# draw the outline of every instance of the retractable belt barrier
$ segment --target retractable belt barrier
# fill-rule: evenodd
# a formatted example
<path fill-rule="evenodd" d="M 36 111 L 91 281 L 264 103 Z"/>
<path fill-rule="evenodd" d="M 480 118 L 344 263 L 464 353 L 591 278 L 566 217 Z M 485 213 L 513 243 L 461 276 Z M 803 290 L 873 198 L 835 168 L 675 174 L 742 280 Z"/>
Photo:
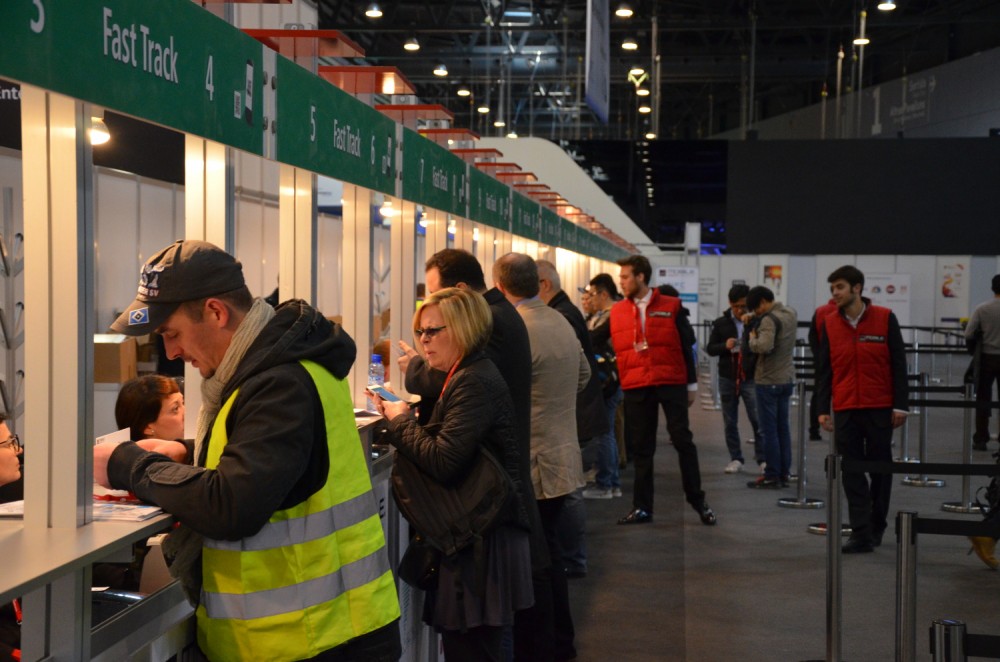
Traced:
<path fill-rule="evenodd" d="M 911 662 L 916 659 L 916 547 L 919 534 L 1000 537 L 1000 522 L 969 521 L 921 518 L 915 512 L 899 511 L 896 518 L 897 561 L 895 661 Z M 912 469 L 912 462 L 878 462 L 848 459 L 831 453 L 826 459 L 828 487 L 827 529 L 837 530 L 841 525 L 842 473 L 860 473 L 904 474 Z M 827 659 L 839 662 L 841 635 L 841 548 L 838 536 L 828 536 L 827 547 Z M 947 656 L 957 649 L 965 650 L 964 654 L 1000 658 L 1000 636 L 973 636 L 962 634 L 957 645 L 955 631 L 945 628 L 948 633 L 947 640 L 932 627 L 932 654 L 939 645 Z M 925 463 L 924 470 L 943 475 L 960 475 L 967 481 L 969 476 L 1000 476 L 1000 464 Z M 935 657 L 935 659 L 964 660 L 964 657 Z M 970 644 L 976 652 L 969 650 Z"/>

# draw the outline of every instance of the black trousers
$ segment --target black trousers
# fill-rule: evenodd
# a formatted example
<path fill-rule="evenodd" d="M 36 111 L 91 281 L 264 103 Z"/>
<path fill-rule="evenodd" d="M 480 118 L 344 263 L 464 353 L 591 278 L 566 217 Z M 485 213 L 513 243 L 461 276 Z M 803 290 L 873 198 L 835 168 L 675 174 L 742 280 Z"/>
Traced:
<path fill-rule="evenodd" d="M 865 461 L 892 462 L 891 441 L 893 432 L 891 408 L 877 409 L 860 409 L 836 412 L 834 416 L 835 424 L 834 436 L 837 452 L 846 458 Z M 853 538 L 867 540 L 874 534 L 880 534 L 886 530 L 893 474 L 871 474 L 842 472 L 843 485 L 848 504 L 849 517 Z"/>
<path fill-rule="evenodd" d="M 441 631 L 442 644 L 446 662 L 500 662 L 503 658 L 502 650 L 503 628 L 491 626 L 479 626 L 465 631 L 445 630 Z"/>
<path fill-rule="evenodd" d="M 633 506 L 653 513 L 653 459 L 656 449 L 656 436 L 660 406 L 666 417 L 668 434 L 677 453 L 686 500 L 695 507 L 699 507 L 705 501 L 705 495 L 701 488 L 700 471 L 697 451 L 689 425 L 687 385 L 664 385 L 660 386 L 626 390 L 624 399 L 625 425 L 630 430 L 632 442 L 631 455 L 635 470 Z"/>
<path fill-rule="evenodd" d="M 555 660 L 569 660 L 577 657 L 574 643 L 575 633 L 570 607 L 565 563 L 558 535 L 559 524 L 565 509 L 565 496 L 537 500 L 538 508 L 551 557 L 550 584 L 552 607 L 553 653 Z"/>
<path fill-rule="evenodd" d="M 980 360 L 978 381 L 976 387 L 976 402 L 991 401 L 994 393 L 994 383 L 1000 384 L 1000 355 L 982 354 Z M 991 409 L 976 409 L 975 431 L 973 441 L 978 444 L 987 442 L 990 438 L 989 425 L 991 414 Z"/>

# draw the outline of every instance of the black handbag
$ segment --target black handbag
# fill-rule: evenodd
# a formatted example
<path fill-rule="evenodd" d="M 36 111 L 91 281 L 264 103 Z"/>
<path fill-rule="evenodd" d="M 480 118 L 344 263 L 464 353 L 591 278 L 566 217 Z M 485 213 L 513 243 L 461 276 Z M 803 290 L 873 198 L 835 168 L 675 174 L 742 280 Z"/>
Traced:
<path fill-rule="evenodd" d="M 397 570 L 397 575 L 401 580 L 414 587 L 426 591 L 436 588 L 439 574 L 442 553 L 417 534 L 410 541 Z"/>
<path fill-rule="evenodd" d="M 516 500 L 514 483 L 497 459 L 481 445 L 477 456 L 469 470 L 454 484 L 442 484 L 401 453 L 395 453 L 391 476 L 394 498 L 402 514 L 427 543 L 445 555 L 449 556 L 479 541 L 501 522 L 511 517 Z"/>

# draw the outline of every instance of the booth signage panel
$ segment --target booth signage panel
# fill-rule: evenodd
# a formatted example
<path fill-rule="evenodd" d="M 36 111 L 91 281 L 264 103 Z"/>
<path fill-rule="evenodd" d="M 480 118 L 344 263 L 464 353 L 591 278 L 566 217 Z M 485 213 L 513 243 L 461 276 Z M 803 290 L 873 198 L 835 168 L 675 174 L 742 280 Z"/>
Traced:
<path fill-rule="evenodd" d="M 505 231 L 510 231 L 510 202 L 511 188 L 475 168 L 469 168 L 470 197 L 469 202 L 469 217 L 474 220 Z"/>
<path fill-rule="evenodd" d="M 396 124 L 392 119 L 366 105 L 340 89 L 283 57 L 278 57 L 277 66 L 278 78 L 277 111 L 280 129 L 277 138 L 277 161 L 300 167 L 339 180 L 395 196 L 395 180 Z"/>
<path fill-rule="evenodd" d="M 467 216 L 466 184 L 468 167 L 467 163 L 432 141 L 409 129 L 404 129 L 403 146 L 403 164 L 404 172 L 402 197 L 407 200 L 465 217 Z"/>
<path fill-rule="evenodd" d="M 535 241 L 539 240 L 540 224 L 540 207 L 538 203 L 514 191 L 512 206 L 513 215 L 512 222 L 512 232 L 516 235 Z"/>
<path fill-rule="evenodd" d="M 578 232 L 580 229 L 573 223 L 564 218 L 560 218 L 561 227 L 560 234 L 560 247 L 576 253 L 587 254 L 580 245 Z"/>
<path fill-rule="evenodd" d="M 0 43 L 0 76 L 54 91 L 260 155 L 264 144 L 263 99 L 263 45 L 189 0 L 160 0 L 156 2 L 136 2 L 128 0 L 8 0 L 0 4 L 0 23 L 3 27 L 3 39 Z"/>
<path fill-rule="evenodd" d="M 561 246 L 561 218 L 553 211 L 546 207 L 541 207 L 540 240 L 543 244 L 554 247 Z"/>

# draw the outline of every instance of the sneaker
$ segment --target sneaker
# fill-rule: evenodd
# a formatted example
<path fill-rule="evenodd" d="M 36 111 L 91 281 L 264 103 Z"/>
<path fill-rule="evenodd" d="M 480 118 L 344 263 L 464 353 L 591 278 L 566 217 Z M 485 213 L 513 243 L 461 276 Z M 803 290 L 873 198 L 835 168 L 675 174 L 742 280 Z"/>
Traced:
<path fill-rule="evenodd" d="M 767 478 L 762 475 L 756 479 L 747 483 L 747 487 L 754 489 L 779 489 L 781 485 L 779 479 Z"/>
<path fill-rule="evenodd" d="M 759 465 L 759 472 L 761 475 L 765 475 L 766 465 L 767 467 L 766 462 L 760 462 Z"/>
<path fill-rule="evenodd" d="M 613 496 L 613 492 L 611 488 L 604 488 L 596 485 L 593 487 L 588 488 L 583 491 L 583 497 L 586 499 L 611 499 Z"/>
<path fill-rule="evenodd" d="M 727 464 L 724 470 L 724 473 L 733 474 L 742 472 L 743 466 L 743 462 L 739 460 L 733 460 Z"/>
<path fill-rule="evenodd" d="M 622 492 L 621 487 L 613 487 L 612 490 L 613 497 L 617 498 L 623 496 Z"/>

